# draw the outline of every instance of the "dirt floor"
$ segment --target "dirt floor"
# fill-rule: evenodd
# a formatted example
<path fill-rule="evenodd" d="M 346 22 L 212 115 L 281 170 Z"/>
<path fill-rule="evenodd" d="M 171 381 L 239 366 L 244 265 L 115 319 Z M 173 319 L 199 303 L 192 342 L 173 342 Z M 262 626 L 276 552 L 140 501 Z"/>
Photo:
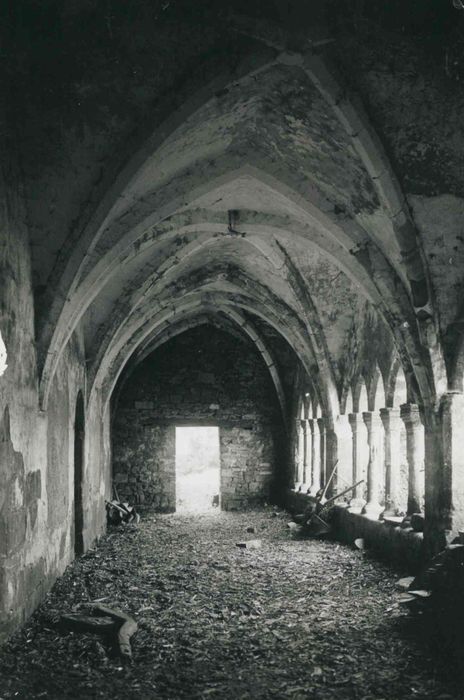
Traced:
<path fill-rule="evenodd" d="M 462 699 L 463 692 L 452 688 L 444 670 L 432 661 L 429 643 L 415 621 L 397 605 L 395 585 L 398 576 L 359 551 L 331 542 L 303 539 L 286 527 L 288 516 L 267 510 L 261 512 L 218 514 L 207 516 L 146 516 L 139 526 L 121 527 L 107 535 L 100 544 L 68 569 L 28 625 L 0 651 L 0 698 L 110 698 L 114 699 L 257 698 L 396 700 L 407 698 Z M 122 663 L 102 637 L 61 630 L 56 626 L 61 613 L 84 612 L 95 601 L 130 613 L 140 626 L 132 640 L 133 664 Z M 260 549 L 238 548 L 236 542 L 261 539 Z"/>

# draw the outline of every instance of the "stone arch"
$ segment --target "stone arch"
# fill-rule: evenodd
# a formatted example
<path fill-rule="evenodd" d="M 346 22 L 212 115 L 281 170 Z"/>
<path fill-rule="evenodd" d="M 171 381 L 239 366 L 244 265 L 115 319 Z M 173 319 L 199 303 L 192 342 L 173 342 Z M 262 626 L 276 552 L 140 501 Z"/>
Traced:
<path fill-rule="evenodd" d="M 168 323 L 164 330 L 158 328 L 153 337 L 148 337 L 139 350 L 135 352 L 135 360 L 133 367 L 137 366 L 150 354 L 155 351 L 158 347 L 177 335 L 204 322 L 210 322 L 220 314 L 225 316 L 241 333 L 245 338 L 251 341 L 261 356 L 271 376 L 280 406 L 282 417 L 285 427 L 288 427 L 286 399 L 281 379 L 276 364 L 268 347 L 252 323 L 248 320 L 237 310 L 226 307 L 220 307 L 215 314 L 212 309 L 203 316 L 192 316 L 188 314 L 186 319 L 181 315 L 174 317 L 173 321 Z M 223 327 L 219 322 L 218 327 Z"/>
<path fill-rule="evenodd" d="M 394 375 L 392 372 L 392 382 L 391 405 L 398 408 L 403 404 L 407 403 L 408 399 L 408 390 L 406 378 L 402 365 L 398 362 Z"/>
<path fill-rule="evenodd" d="M 63 348 L 91 302 L 98 294 L 119 262 L 126 251 L 133 251 L 135 255 L 141 250 L 142 246 L 150 243 L 150 237 L 146 237 L 146 230 L 173 214 L 186 197 L 178 197 L 160 212 L 151 213 L 148 221 L 130 230 L 123 239 L 112 246 L 109 253 L 99 261 L 79 284 L 74 287 L 64 303 L 63 311 L 51 338 L 49 348 L 46 354 L 42 375 L 41 388 L 42 404 L 46 403 L 48 395 L 48 388 Z M 229 160 L 224 161 L 224 174 L 200 187 L 188 195 L 187 199 L 193 199 L 210 190 L 221 182 L 233 180 L 239 175 L 247 173 L 265 182 L 269 180 L 280 191 L 292 199 L 299 210 L 305 211 L 307 216 L 331 236 L 340 237 L 345 240 L 347 248 L 352 244 L 351 239 L 342 233 L 340 226 L 330 220 L 328 216 L 308 201 L 304 201 L 298 193 L 294 192 L 283 183 L 254 167 L 245 166 L 230 173 Z M 39 344 L 44 345 L 47 341 L 43 338 Z M 327 212 L 327 204 L 321 208 Z"/>
<path fill-rule="evenodd" d="M 349 414 L 353 412 L 353 393 L 351 387 L 348 387 L 348 390 L 346 395 L 345 404 L 345 409 L 344 414 Z"/>
<path fill-rule="evenodd" d="M 158 111 L 161 116 L 160 121 L 154 130 L 152 119 L 147 120 L 115 154 L 110 164 L 106 167 L 101 180 L 94 188 L 72 236 L 53 271 L 48 295 L 44 300 L 44 307 L 51 307 L 53 317 L 58 318 L 60 314 L 59 308 L 63 303 L 76 289 L 76 278 L 82 266 L 82 260 L 86 250 L 91 249 L 97 244 L 99 235 L 110 212 L 149 155 L 155 150 L 192 115 L 220 91 L 226 89 L 231 83 L 239 84 L 243 81 L 251 80 L 263 70 L 274 63 L 278 50 L 267 48 L 267 52 L 257 57 L 254 52 L 244 56 L 242 62 L 231 69 L 218 74 L 205 85 L 199 84 L 193 95 L 188 96 L 192 86 L 186 85 L 177 90 L 175 96 L 170 95 L 161 100 Z M 249 56 L 253 56 L 254 69 L 249 69 Z M 213 58 L 212 74 L 216 72 Z"/>
<path fill-rule="evenodd" d="M 353 391 L 351 385 L 344 385 L 342 392 L 342 396 L 340 402 L 340 415 L 348 415 L 353 412 Z"/>
<path fill-rule="evenodd" d="M 136 331 L 134 336 L 131 332 L 117 344 L 120 349 L 113 355 L 113 359 L 106 360 L 102 369 L 97 372 L 92 388 L 92 393 L 101 387 L 103 391 L 103 405 L 106 407 L 114 386 L 127 361 L 129 355 L 155 331 L 158 324 L 162 329 L 162 324 L 168 324 L 170 318 L 178 319 L 182 318 L 183 310 L 180 306 L 174 316 L 168 309 L 154 320 L 147 330 L 142 322 L 141 331 Z M 235 298 L 233 305 L 225 296 L 215 293 L 203 299 L 201 294 L 197 294 L 185 301 L 185 316 L 202 310 L 211 313 L 226 310 L 228 314 L 241 307 L 253 314 L 260 316 L 274 327 L 300 355 L 307 368 L 307 372 L 311 372 L 311 366 L 308 362 L 308 350 L 304 351 L 304 346 L 289 328 L 285 331 L 280 320 L 269 317 L 269 312 L 261 311 L 255 301 L 251 307 L 243 303 L 237 305 Z M 330 412 L 328 420 L 330 425 Z M 271 375 L 273 370 L 271 366 Z"/>
<path fill-rule="evenodd" d="M 348 101 L 342 108 L 339 100 L 334 97 L 338 89 L 333 78 L 319 60 L 290 57 L 286 53 L 270 62 L 268 66 L 280 63 L 284 65 L 299 65 L 298 69 L 307 74 L 325 98 L 352 139 L 354 147 L 376 187 L 382 195 L 382 200 L 391 217 L 392 224 L 402 243 L 398 248 L 404 253 L 403 249 L 411 244 L 414 237 L 411 233 L 410 220 L 404 221 L 408 210 L 401 209 L 401 226 L 398 202 L 394 195 L 395 189 L 391 174 L 388 170 L 388 163 L 383 155 L 379 153 L 379 147 L 367 133 L 365 125 L 361 131 L 354 129 L 354 123 L 358 126 L 356 111 Z M 100 236 L 106 231 L 104 218 L 100 226 L 96 224 L 95 236 L 89 242 L 85 253 L 87 262 L 79 265 L 79 273 L 59 296 L 64 299 L 73 297 L 75 292 L 77 296 L 74 302 L 74 310 L 67 308 L 64 317 L 66 319 L 65 328 L 59 328 L 61 323 L 57 323 L 57 332 L 49 345 L 46 339 L 50 329 L 50 324 L 44 334 L 44 340 L 40 343 L 45 360 L 44 365 L 42 388 L 42 401 L 46 404 L 49 382 L 63 347 L 80 317 L 85 311 L 86 305 L 78 295 L 85 291 L 86 284 L 90 283 L 89 298 L 99 292 L 88 279 L 89 273 L 82 277 L 81 272 L 86 272 L 86 266 L 89 261 L 89 251 L 94 251 Z M 367 243 L 371 249 L 374 242 L 362 235 L 362 228 L 352 221 L 348 224 L 333 215 L 333 206 L 316 192 L 316 188 L 308 188 L 309 195 L 315 199 L 312 203 L 298 195 L 299 206 L 307 209 L 309 202 L 314 221 L 320 226 L 325 216 L 323 228 L 326 236 L 329 229 L 338 230 L 338 236 L 345 225 L 350 229 L 342 234 L 349 243 L 349 249 L 356 255 L 367 250 Z M 115 258 L 121 255 L 123 246 L 139 245 L 139 240 L 146 235 L 147 228 L 172 215 L 186 198 L 183 192 L 171 206 L 166 205 L 142 221 L 132 223 L 130 229 L 131 243 L 127 237 L 125 242 L 117 241 L 110 247 Z M 143 157 L 139 157 L 134 173 L 156 146 L 156 138 L 149 141 Z M 108 261 L 100 261 L 92 271 L 100 282 L 105 275 L 104 268 Z M 422 278 L 412 280 L 413 296 L 417 296 L 417 291 L 422 284 Z M 358 231 L 359 245 L 357 251 L 350 236 L 354 228 Z M 230 172 L 229 157 L 223 159 L 223 178 Z M 119 191 L 119 195 L 132 178 L 122 177 Z M 410 270 L 411 255 L 404 255 L 406 266 Z M 396 270 L 404 282 L 406 278 L 397 265 Z M 421 277 L 415 266 L 416 277 Z M 377 245 L 381 245 L 381 240 L 377 239 Z M 269 174 L 275 171 L 271 166 Z M 285 178 L 279 180 L 282 186 Z M 412 350 L 413 342 L 408 349 Z M 243 167 L 243 161 L 238 165 Z M 425 383 L 422 388 L 425 392 Z"/>
<path fill-rule="evenodd" d="M 369 410 L 369 404 L 368 393 L 366 383 L 364 377 L 360 376 L 354 385 L 353 390 L 353 408 L 355 413 L 360 413 L 365 412 Z"/>
<path fill-rule="evenodd" d="M 385 393 L 383 377 L 377 365 L 370 384 L 370 390 L 368 393 L 368 400 L 369 410 L 376 411 L 386 406 L 386 393 Z"/>

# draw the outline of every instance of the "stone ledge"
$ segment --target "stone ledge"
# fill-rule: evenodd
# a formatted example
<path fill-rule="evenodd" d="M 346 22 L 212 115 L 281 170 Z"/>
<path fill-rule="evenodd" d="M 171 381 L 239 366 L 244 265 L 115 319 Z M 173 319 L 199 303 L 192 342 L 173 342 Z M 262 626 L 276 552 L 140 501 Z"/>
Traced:
<path fill-rule="evenodd" d="M 379 557 L 392 563 L 406 568 L 412 572 L 420 570 L 426 561 L 423 539 L 423 533 L 418 533 L 409 528 L 405 528 L 392 522 L 377 521 L 369 518 L 362 514 L 349 512 L 347 508 L 336 506 L 332 509 L 332 516 L 331 521 L 336 537 L 342 541 L 351 544 L 358 538 L 364 538 L 365 547 Z"/>
<path fill-rule="evenodd" d="M 363 538 L 366 548 L 379 558 L 406 569 L 412 573 L 419 571 L 427 560 L 424 546 L 423 533 L 416 532 L 409 528 L 400 527 L 399 523 L 392 522 L 392 517 L 386 522 L 379 520 L 374 520 L 362 514 L 350 512 L 346 505 L 336 505 L 331 510 L 331 522 L 335 538 L 347 544 L 352 544 L 356 538 Z M 310 503 L 314 503 L 314 497 L 294 490 L 287 490 L 286 506 L 292 513 L 302 513 Z"/>

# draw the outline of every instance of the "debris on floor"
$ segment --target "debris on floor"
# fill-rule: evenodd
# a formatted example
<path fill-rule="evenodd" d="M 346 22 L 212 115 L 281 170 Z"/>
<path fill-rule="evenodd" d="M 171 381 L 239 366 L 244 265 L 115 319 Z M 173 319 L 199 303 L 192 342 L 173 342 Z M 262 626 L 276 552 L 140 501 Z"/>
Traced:
<path fill-rule="evenodd" d="M 106 501 L 106 507 L 108 524 L 115 525 L 122 523 L 133 523 L 138 524 L 140 521 L 140 517 L 135 508 L 128 503 L 115 499 L 111 501 Z"/>
<path fill-rule="evenodd" d="M 262 545 L 262 543 L 260 539 L 254 539 L 252 540 L 244 541 L 236 543 L 236 546 L 243 549 L 260 549 Z"/>
<path fill-rule="evenodd" d="M 396 582 L 396 587 L 397 585 L 398 590 L 405 591 L 407 590 L 414 580 L 415 576 L 406 576 L 408 577 L 403 577 Z"/>
<path fill-rule="evenodd" d="M 296 532 L 300 524 L 304 529 L 304 534 L 310 537 L 323 537 L 331 534 L 330 515 L 331 509 L 337 500 L 356 489 L 364 481 L 361 480 L 333 495 L 329 499 L 325 497 L 336 472 L 338 461 L 337 461 L 325 486 L 321 489 L 313 496 L 309 494 L 306 501 L 306 508 L 304 512 L 294 515 L 294 523 L 288 523 L 288 528 Z"/>
<path fill-rule="evenodd" d="M 132 652 L 130 642 L 130 638 L 137 630 L 137 623 L 129 615 L 113 609 L 108 608 L 100 604 L 93 608 L 90 615 L 75 614 L 65 614 L 60 616 L 59 625 L 64 629 L 68 629 L 72 631 L 94 633 L 102 634 L 110 637 L 112 642 L 117 643 L 118 652 L 121 657 L 127 659 L 132 659 Z"/>
<path fill-rule="evenodd" d="M 434 662 L 423 632 L 415 632 L 416 618 L 397 602 L 397 574 L 354 549 L 327 540 L 296 537 L 286 526 L 290 516 L 285 511 L 274 517 L 270 508 L 259 512 L 233 513 L 214 512 L 206 516 L 147 515 L 138 527 L 113 528 L 100 542 L 65 571 L 29 622 L 0 651 L 1 700 L 62 700 L 98 698 L 102 700 L 154 698 L 158 700 L 272 700 L 334 700 L 408 700 L 415 698 L 459 700 L 463 694 Z M 59 628 L 61 616 L 89 616 L 91 610 L 108 625 L 107 609 L 127 614 L 139 627 L 130 640 L 132 663 L 125 663 L 112 649 L 116 626 L 107 634 Z M 261 548 L 236 547 L 250 526 L 260 533 Z"/>

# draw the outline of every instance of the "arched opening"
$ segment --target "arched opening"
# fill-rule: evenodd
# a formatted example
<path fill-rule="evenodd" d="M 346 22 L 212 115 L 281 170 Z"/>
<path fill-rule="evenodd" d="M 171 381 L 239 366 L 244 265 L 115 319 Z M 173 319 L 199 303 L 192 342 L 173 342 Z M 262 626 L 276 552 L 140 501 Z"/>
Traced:
<path fill-rule="evenodd" d="M 353 413 L 349 415 L 349 418 L 352 430 L 352 444 L 353 482 L 363 481 L 354 490 L 353 497 L 350 503 L 352 508 L 356 512 L 360 512 L 367 500 L 367 473 L 369 458 L 368 431 L 362 414 L 368 412 L 368 395 L 366 385 L 364 380 L 361 376 L 353 391 Z"/>
<path fill-rule="evenodd" d="M 397 492 L 397 509 L 398 513 L 404 515 L 407 509 L 408 493 L 408 470 L 406 425 L 402 419 L 397 420 L 398 429 L 394 436 L 397 444 L 395 445 L 397 453 L 399 457 L 399 473 L 400 477 Z M 393 395 L 393 407 L 399 415 L 400 407 L 407 403 L 407 387 L 406 378 L 402 366 L 399 365 L 395 380 Z"/>
<path fill-rule="evenodd" d="M 305 408 L 304 399 L 300 400 L 301 405 L 297 427 L 298 441 L 297 471 L 296 486 L 301 489 L 305 483 L 306 444 L 305 433 Z"/>
<path fill-rule="evenodd" d="M 161 343 L 139 363 L 129 363 L 119 381 L 122 388 L 114 392 L 118 402 L 112 404 L 113 476 L 120 498 L 148 510 L 170 513 L 185 505 L 185 488 L 180 482 L 187 473 L 189 479 L 203 470 L 187 458 L 185 470 L 178 459 L 184 457 L 181 436 L 185 428 L 214 429 L 215 455 L 204 453 L 203 467 L 211 472 L 219 459 L 219 488 L 209 494 L 211 505 L 226 510 L 238 510 L 267 502 L 283 500 L 287 479 L 287 462 L 285 456 L 288 438 L 275 385 L 261 354 L 247 337 L 227 325 L 219 328 L 206 320 Z M 200 487 L 197 497 L 203 501 L 204 489 Z"/>
<path fill-rule="evenodd" d="M 349 387 L 346 396 L 345 402 L 345 406 L 344 415 L 348 415 L 353 412 L 353 393 L 351 387 Z"/>
<path fill-rule="evenodd" d="M 385 505 L 386 466 L 385 459 L 386 454 L 385 433 L 384 425 L 380 417 L 382 409 L 386 407 L 386 398 L 383 377 L 377 366 L 376 375 L 376 384 L 374 393 L 372 410 L 377 426 L 377 456 L 376 467 L 378 471 L 376 478 L 376 483 L 378 483 L 378 489 L 376 493 L 376 501 L 383 506 Z"/>
<path fill-rule="evenodd" d="M 82 392 L 79 391 L 76 402 L 74 429 L 74 550 L 75 556 L 80 556 L 84 551 L 84 544 L 83 531 L 84 525 L 83 492 L 84 458 L 85 426 L 84 402 Z"/>

